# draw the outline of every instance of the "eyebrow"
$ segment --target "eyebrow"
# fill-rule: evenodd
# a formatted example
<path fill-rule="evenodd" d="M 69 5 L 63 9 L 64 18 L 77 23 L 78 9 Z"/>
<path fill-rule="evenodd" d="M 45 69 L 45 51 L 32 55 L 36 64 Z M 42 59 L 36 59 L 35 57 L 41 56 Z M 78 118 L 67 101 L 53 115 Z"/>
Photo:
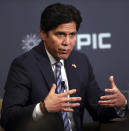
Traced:
<path fill-rule="evenodd" d="M 67 33 L 61 31 L 57 31 L 57 32 L 54 33 L 57 34 L 67 35 Z M 71 34 L 77 34 L 77 32 L 70 32 L 72 33 L 68 33 Z"/>

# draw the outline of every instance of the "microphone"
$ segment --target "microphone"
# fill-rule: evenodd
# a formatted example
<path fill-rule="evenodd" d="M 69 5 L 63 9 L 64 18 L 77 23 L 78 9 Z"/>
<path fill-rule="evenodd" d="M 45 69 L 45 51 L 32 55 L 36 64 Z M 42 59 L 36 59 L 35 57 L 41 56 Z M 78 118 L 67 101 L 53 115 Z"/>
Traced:
<path fill-rule="evenodd" d="M 66 89 L 65 81 L 62 81 L 61 83 L 61 87 L 62 86 L 65 91 Z"/>

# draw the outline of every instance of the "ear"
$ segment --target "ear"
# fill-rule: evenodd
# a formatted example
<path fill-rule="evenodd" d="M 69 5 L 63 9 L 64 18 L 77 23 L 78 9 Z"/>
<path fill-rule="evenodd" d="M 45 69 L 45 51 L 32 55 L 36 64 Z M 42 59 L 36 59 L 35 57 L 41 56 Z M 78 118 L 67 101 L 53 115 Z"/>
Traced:
<path fill-rule="evenodd" d="M 43 40 L 45 40 L 47 36 L 47 35 L 41 28 L 40 31 L 40 35 Z"/>

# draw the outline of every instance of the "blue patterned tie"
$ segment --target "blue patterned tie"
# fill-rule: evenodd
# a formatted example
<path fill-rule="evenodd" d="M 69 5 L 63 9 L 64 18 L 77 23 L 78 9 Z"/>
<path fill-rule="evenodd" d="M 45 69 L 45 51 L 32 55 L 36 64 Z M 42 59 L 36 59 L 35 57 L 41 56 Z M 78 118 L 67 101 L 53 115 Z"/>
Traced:
<path fill-rule="evenodd" d="M 57 93 L 61 93 L 65 91 L 64 90 L 62 86 L 61 85 L 62 80 L 61 71 L 61 67 L 62 63 L 60 62 L 56 62 L 55 66 L 56 64 L 56 79 L 57 89 Z M 70 126 L 68 118 L 67 112 L 61 111 L 63 112 L 61 112 L 64 123 L 64 125 L 65 131 L 70 131 Z"/>

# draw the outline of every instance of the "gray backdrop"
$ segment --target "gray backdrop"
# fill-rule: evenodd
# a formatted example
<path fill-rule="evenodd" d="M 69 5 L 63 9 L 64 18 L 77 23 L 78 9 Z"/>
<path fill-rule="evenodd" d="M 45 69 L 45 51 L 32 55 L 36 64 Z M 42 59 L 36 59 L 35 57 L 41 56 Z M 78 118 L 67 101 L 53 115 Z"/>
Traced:
<path fill-rule="evenodd" d="M 83 18 L 83 22 L 81 26 L 78 34 L 76 46 L 75 48 L 88 55 L 94 69 L 97 81 L 102 89 L 106 88 L 110 88 L 110 85 L 108 79 L 110 75 L 114 75 L 116 83 L 121 90 L 128 96 L 129 82 L 129 52 L 128 54 L 129 48 L 129 1 L 127 0 L 61 0 L 20 0 L 22 1 L 14 0 L 0 0 L 0 61 L 1 59 L 0 66 L 0 97 L 3 97 L 4 91 L 4 85 L 6 80 L 9 67 L 13 59 L 38 44 L 40 40 L 39 31 L 40 15 L 44 8 L 48 5 L 56 2 L 60 2 L 75 5 L 81 12 Z M 87 113 L 85 114 L 85 121 L 91 121 L 91 119 Z"/>

